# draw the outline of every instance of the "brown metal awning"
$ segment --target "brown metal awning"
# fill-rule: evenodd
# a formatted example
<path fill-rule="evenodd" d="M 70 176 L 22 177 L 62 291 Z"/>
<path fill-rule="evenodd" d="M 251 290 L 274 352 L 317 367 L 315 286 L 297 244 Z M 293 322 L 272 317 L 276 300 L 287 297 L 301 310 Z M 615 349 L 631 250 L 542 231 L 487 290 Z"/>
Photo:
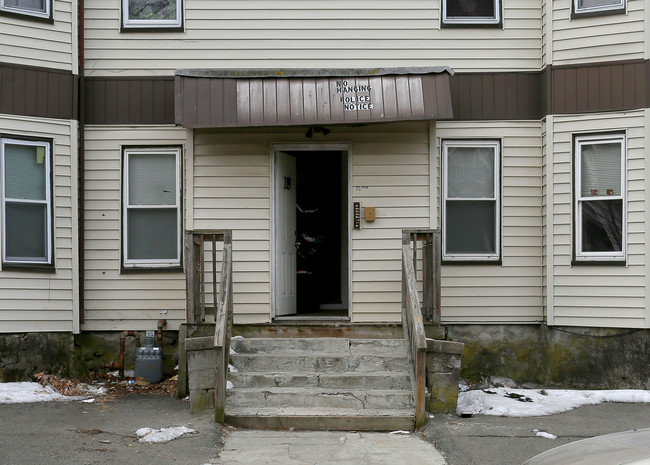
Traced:
<path fill-rule="evenodd" d="M 366 70 L 180 70 L 175 73 L 175 123 L 187 128 L 244 127 L 344 124 L 398 121 L 452 119 L 452 106 L 449 77 L 454 72 L 446 67 L 429 68 L 393 68 Z"/>

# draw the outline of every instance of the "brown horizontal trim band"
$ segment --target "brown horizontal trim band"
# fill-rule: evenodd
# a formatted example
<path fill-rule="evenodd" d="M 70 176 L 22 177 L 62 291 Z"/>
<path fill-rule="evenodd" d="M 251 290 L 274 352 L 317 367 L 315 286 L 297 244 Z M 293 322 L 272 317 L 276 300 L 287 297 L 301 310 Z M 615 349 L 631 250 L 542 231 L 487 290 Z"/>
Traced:
<path fill-rule="evenodd" d="M 454 120 L 538 120 L 549 114 L 565 114 L 632 110 L 650 107 L 650 60 L 626 60 L 621 61 L 555 66 L 536 72 L 509 72 L 457 73 L 448 76 Z M 175 103 L 174 76 L 153 77 L 89 77 L 84 80 L 84 107 L 86 124 L 175 124 Z M 68 119 L 77 119 L 78 77 L 68 71 L 0 63 L 0 113 Z M 224 101 L 225 107 L 236 102 Z"/>
<path fill-rule="evenodd" d="M 89 77 L 84 80 L 84 103 L 85 121 L 87 125 L 122 124 L 174 124 L 174 76 L 157 76 L 155 77 Z"/>
<path fill-rule="evenodd" d="M 27 116 L 61 119 L 78 119 L 78 76 L 68 71 L 4 63 L 0 63 L 0 113 Z"/>

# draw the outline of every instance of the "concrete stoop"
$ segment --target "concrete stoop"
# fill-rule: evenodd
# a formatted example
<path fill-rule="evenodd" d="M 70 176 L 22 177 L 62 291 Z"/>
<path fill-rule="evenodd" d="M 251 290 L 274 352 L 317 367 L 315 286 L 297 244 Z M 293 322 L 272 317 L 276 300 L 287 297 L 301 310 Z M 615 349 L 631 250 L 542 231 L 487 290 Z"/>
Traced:
<path fill-rule="evenodd" d="M 271 429 L 332 430 L 364 430 L 369 431 L 412 430 L 414 426 L 414 406 L 405 345 L 402 339 L 300 338 L 235 338 L 230 343 L 235 354 L 231 354 L 230 361 L 237 371 L 229 373 L 229 380 L 233 386 L 227 391 L 226 408 L 226 422 L 235 426 Z"/>

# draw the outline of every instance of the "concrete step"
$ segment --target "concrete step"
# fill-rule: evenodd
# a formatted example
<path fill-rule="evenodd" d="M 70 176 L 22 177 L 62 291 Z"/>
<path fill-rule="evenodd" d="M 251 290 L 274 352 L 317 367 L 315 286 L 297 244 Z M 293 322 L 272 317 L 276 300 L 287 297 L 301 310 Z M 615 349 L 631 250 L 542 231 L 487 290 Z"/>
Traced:
<path fill-rule="evenodd" d="M 226 420 L 228 424 L 238 427 L 261 429 L 288 429 L 293 428 L 297 430 L 330 430 L 347 431 L 351 430 L 372 431 L 414 430 L 414 409 L 363 409 L 365 410 L 338 408 L 334 409 L 311 407 L 303 408 L 295 407 L 273 408 L 257 408 L 231 407 L 226 410 Z"/>
<path fill-rule="evenodd" d="M 335 338 L 239 338 L 231 340 L 231 348 L 239 354 L 302 354 L 309 353 L 313 354 L 324 353 L 335 355 L 393 355 L 397 352 L 405 353 L 405 347 L 403 339 L 379 339 Z"/>
<path fill-rule="evenodd" d="M 229 379 L 235 387 L 259 388 L 278 387 L 310 387 L 368 389 L 411 389 L 410 377 L 406 371 L 395 371 L 393 372 L 359 373 L 308 373 L 286 372 L 238 372 L 229 374 Z"/>
<path fill-rule="evenodd" d="M 226 410 L 229 411 L 229 407 L 254 407 L 258 408 L 273 407 L 302 407 L 356 409 L 405 409 L 414 408 L 413 398 L 411 390 L 382 390 L 372 389 L 368 390 L 352 389 L 300 388 L 240 388 L 236 387 L 227 391 Z"/>
<path fill-rule="evenodd" d="M 408 371 L 408 363 L 406 355 L 400 356 L 347 355 L 340 355 L 325 353 L 317 355 L 308 355 L 304 353 L 291 355 L 270 354 L 240 354 L 230 355 L 230 363 L 240 371 L 267 372 L 304 372 L 329 373 L 356 372 L 360 373 L 394 371 Z"/>
<path fill-rule="evenodd" d="M 233 387 L 227 391 L 226 406 L 227 422 L 233 425 L 260 428 L 335 429 L 381 430 L 412 429 L 414 424 L 414 405 L 409 373 L 408 360 L 404 341 L 400 339 L 330 338 L 240 338 L 231 340 L 231 347 L 235 353 L 230 355 L 230 363 L 238 370 L 228 374 Z"/>

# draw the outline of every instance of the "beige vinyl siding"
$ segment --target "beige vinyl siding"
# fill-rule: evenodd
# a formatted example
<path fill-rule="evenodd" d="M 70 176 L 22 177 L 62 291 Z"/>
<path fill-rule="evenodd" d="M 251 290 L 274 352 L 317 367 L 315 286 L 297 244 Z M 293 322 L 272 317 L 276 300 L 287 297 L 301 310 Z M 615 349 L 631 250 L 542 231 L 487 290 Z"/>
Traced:
<path fill-rule="evenodd" d="M 401 282 L 401 230 L 411 228 L 428 228 L 430 220 L 429 177 L 429 123 L 421 122 L 355 127 L 335 126 L 327 137 L 317 136 L 310 140 L 304 137 L 305 128 L 246 129 L 226 131 L 197 131 L 195 135 L 193 175 L 194 206 L 193 221 L 195 229 L 233 229 L 234 291 L 235 321 L 239 323 L 257 323 L 271 321 L 271 144 L 342 143 L 350 146 L 351 203 L 357 201 L 363 206 L 376 206 L 378 219 L 372 224 L 362 221 L 362 229 L 351 231 L 351 293 L 352 321 L 357 322 L 400 322 Z"/>
<path fill-rule="evenodd" d="M 55 331 L 78 332 L 78 292 L 77 185 L 76 141 L 77 127 L 76 122 L 0 115 L 0 133 L 12 136 L 28 136 L 53 140 L 53 201 L 54 213 L 53 220 L 54 232 L 53 253 L 56 271 L 52 273 L 45 272 L 4 270 L 0 271 L 0 332 Z"/>
<path fill-rule="evenodd" d="M 2 31 L 0 45 L 0 62 L 66 70 L 77 74 L 77 0 L 53 0 L 53 7 L 54 24 L 15 17 L 0 15 L 0 30 Z"/>
<path fill-rule="evenodd" d="M 571 18 L 571 1 L 546 1 L 550 3 L 546 8 L 552 8 L 552 34 L 550 46 L 552 51 L 546 50 L 547 64 L 557 65 L 635 59 L 644 59 L 644 45 L 645 39 L 644 24 L 645 14 L 643 1 L 635 0 L 627 0 L 627 14 L 616 14 L 591 17 Z"/>
<path fill-rule="evenodd" d="M 553 257 L 549 257 L 549 274 L 548 293 L 554 296 L 548 307 L 549 324 L 604 327 L 647 327 L 648 313 L 646 306 L 646 267 L 645 238 L 646 220 L 645 121 L 644 110 L 625 113 L 561 116 L 553 116 L 553 130 L 549 129 L 549 150 L 553 151 L 552 178 L 549 182 L 549 223 L 554 225 L 547 239 L 552 242 Z M 616 131 L 627 131 L 627 157 L 625 214 L 627 223 L 627 266 L 571 266 L 573 251 L 573 211 L 572 172 L 573 154 L 572 139 L 574 134 Z"/>
<path fill-rule="evenodd" d="M 504 1 L 504 28 L 440 28 L 440 0 L 355 0 L 267 1 L 185 0 L 185 30 L 181 32 L 120 32 L 120 5 L 118 1 L 85 0 L 85 44 L 86 72 L 88 76 L 170 75 L 178 68 L 348 68 L 445 65 L 461 71 L 470 70 L 496 71 L 539 70 L 541 61 L 541 0 Z"/>
<path fill-rule="evenodd" d="M 541 175 L 542 147 L 540 122 L 482 122 L 473 121 L 469 122 L 437 122 L 436 129 L 439 151 L 441 139 L 501 139 L 501 223 L 502 264 L 442 264 L 442 319 L 444 323 L 534 323 L 542 320 L 542 268 Z"/>
<path fill-rule="evenodd" d="M 85 205 L 84 214 L 85 236 L 84 240 L 85 288 L 85 322 L 82 326 L 82 330 L 155 330 L 157 320 L 163 318 L 169 322 L 165 329 L 177 329 L 179 324 L 185 321 L 185 278 L 183 272 L 168 272 L 144 271 L 129 273 L 121 273 L 121 180 L 122 146 L 185 145 L 186 130 L 170 126 L 127 127 L 122 126 L 87 126 L 85 134 Z M 168 311 L 161 315 L 160 310 Z"/>

